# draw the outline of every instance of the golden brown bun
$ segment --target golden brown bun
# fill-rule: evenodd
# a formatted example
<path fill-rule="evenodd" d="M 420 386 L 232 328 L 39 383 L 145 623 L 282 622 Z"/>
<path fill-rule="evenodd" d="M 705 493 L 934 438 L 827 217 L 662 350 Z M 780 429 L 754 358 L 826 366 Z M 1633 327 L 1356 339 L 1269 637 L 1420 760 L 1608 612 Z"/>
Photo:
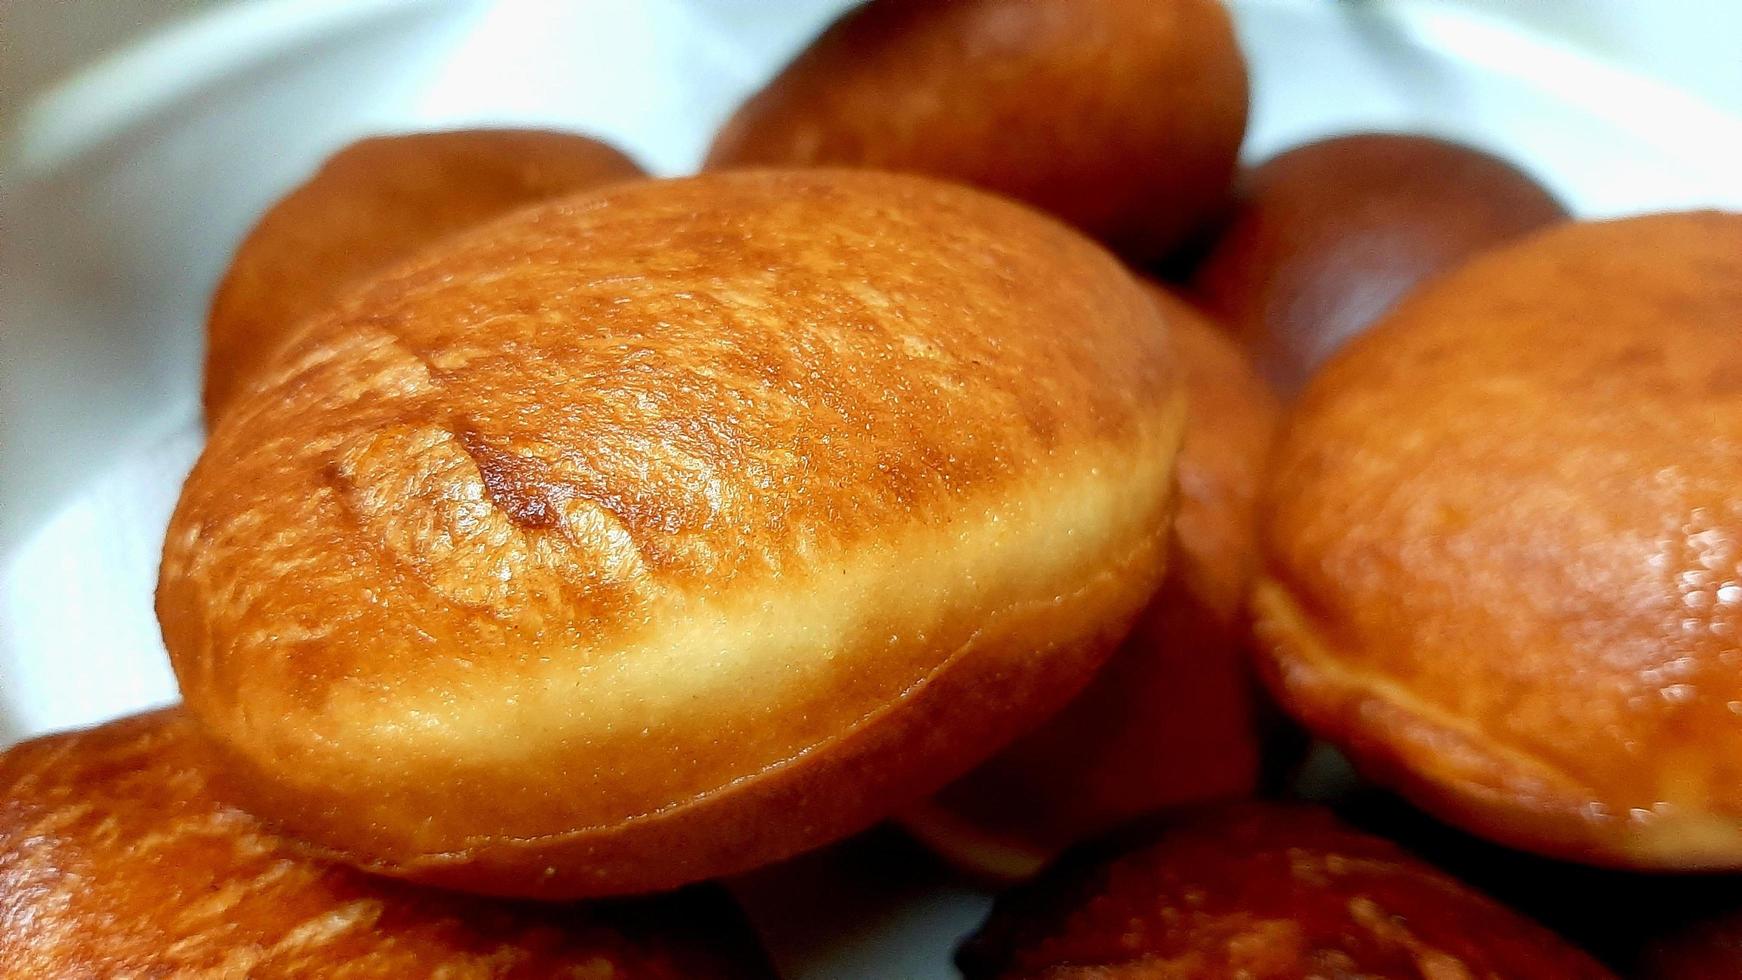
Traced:
<path fill-rule="evenodd" d="M 1742 344 L 1742 215 L 1701 212 L 1559 227 L 1479 258 L 1417 294 L 1328 365 L 1301 400 L 1269 483 L 1255 608 L 1269 679 L 1286 707 L 1374 774 L 1449 821 L 1501 842 L 1581 861 L 1664 868 L 1742 866 L 1742 505 Z"/>
<path fill-rule="evenodd" d="M 444 237 L 531 204 L 598 185 L 638 177 L 643 173 L 631 159 L 604 143 L 578 135 L 521 130 L 479 130 L 378 137 L 355 142 L 328 159 L 311 179 L 277 202 L 243 240 L 215 294 L 209 316 L 204 400 L 208 419 L 215 421 L 257 376 L 302 320 L 321 312 L 349 287 Z"/>
<path fill-rule="evenodd" d="M 643 891 L 749 868 L 848 834 L 937 788 L 1064 703 L 1094 674 L 1161 580 L 1184 403 L 1165 332 L 1147 295 L 1111 257 L 1068 229 L 992 196 L 933 181 L 865 172 L 750 172 L 620 186 L 503 220 L 399 268 L 304 333 L 261 392 L 224 417 L 188 482 L 168 533 L 157 606 L 186 701 L 227 756 L 251 805 L 351 860 L 386 873 L 489 892 L 572 896 Z"/>
<path fill-rule="evenodd" d="M 1135 258 L 1155 257 L 1174 247 L 1224 204 L 1248 116 L 1245 67 L 1226 11 L 1213 0 L 874 0 L 845 15 L 737 112 L 715 139 L 706 167 L 841 165 L 926 173 L 999 191 L 1056 214 Z"/>
<path fill-rule="evenodd" d="M 1434 980 L 1505 978 L 1509 980 L 1599 980 L 1611 975 L 1596 962 L 1542 928 L 1380 839 L 1346 828 L 1321 809 L 1267 804 L 1245 804 L 1209 809 L 1128 842 L 1110 854 L 1081 853 L 999 900 L 988 922 L 958 958 L 967 980 L 1149 980 L 1153 978 L 1244 978 L 1272 980 L 1343 977 Z"/>
<path fill-rule="evenodd" d="M 1255 789 L 1260 745 L 1241 609 L 1252 566 L 1255 500 L 1277 417 L 1276 401 L 1223 332 L 1160 288 L 1152 288 L 1178 354 L 1188 398 L 1187 426 L 1177 465 L 1179 500 L 1168 579 L 1132 632 L 1089 687 L 1057 716 L 904 817 L 907 828 L 955 863 L 981 874 L 1010 879 L 1027 877 L 1064 847 L 1140 815 L 1185 803 L 1244 796 Z"/>
<path fill-rule="evenodd" d="M 197 741 L 175 709 L 25 743 L 0 756 L 0 973 L 7 977 L 349 977 L 353 978 L 606 976 L 628 980 L 772 977 L 755 941 L 724 896 L 702 891 L 652 900 L 596 906 L 537 905 L 470 898 L 377 878 L 305 858 L 250 817 L 217 801 L 208 783 Z"/>
<path fill-rule="evenodd" d="M 1382 315 L 1418 283 L 1449 270 L 1476 253 L 1567 217 L 1560 204 L 1528 175 L 1503 160 L 1472 148 L 1430 137 L 1389 134 L 1363 134 L 1333 138 L 1295 148 L 1254 169 L 1242 183 L 1232 215 L 1189 285 L 1197 301 L 1218 320 L 1227 324 L 1252 352 L 1262 373 L 1283 392 L 1293 395 L 1340 345 Z"/>

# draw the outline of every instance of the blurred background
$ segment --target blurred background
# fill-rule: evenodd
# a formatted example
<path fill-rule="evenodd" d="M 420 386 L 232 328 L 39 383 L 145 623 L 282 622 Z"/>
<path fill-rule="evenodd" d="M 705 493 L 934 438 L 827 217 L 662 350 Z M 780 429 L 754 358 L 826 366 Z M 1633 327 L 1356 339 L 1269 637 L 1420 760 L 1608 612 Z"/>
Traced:
<path fill-rule="evenodd" d="M 1446 0 L 1447 5 L 1476 9 L 1585 47 L 1595 54 L 1659 76 L 1734 111 L 1742 112 L 1742 6 L 1729 0 Z M 119 47 L 151 29 L 212 7 L 241 3 L 290 8 L 298 5 L 277 0 L 8 0 L 0 5 L 0 105 L 8 118 L 33 91 L 91 59 Z M 765 0 L 714 0 L 721 18 L 779 17 L 781 8 L 815 6 Z M 1325 0 L 1383 6 L 1388 0 Z"/>

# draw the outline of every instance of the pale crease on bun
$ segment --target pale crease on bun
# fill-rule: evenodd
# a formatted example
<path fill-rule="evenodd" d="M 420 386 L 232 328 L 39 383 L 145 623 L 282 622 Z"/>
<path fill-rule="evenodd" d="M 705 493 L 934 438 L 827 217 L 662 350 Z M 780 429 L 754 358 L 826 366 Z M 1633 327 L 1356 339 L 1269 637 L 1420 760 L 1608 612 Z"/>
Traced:
<path fill-rule="evenodd" d="M 362 289 L 302 336 L 265 385 L 219 424 L 189 479 L 167 536 L 157 607 L 183 693 L 254 810 L 375 871 L 493 893 L 568 896 L 646 891 L 756 866 L 856 831 L 949 780 L 1069 699 L 1103 661 L 1163 576 L 1173 468 L 1185 408 L 1173 357 L 1151 301 L 1114 259 L 1069 229 L 990 195 L 923 179 L 861 172 L 749 172 L 619 186 L 521 214 L 460 238 Z"/>
<path fill-rule="evenodd" d="M 1416 294 L 1332 361 L 1299 402 L 1270 480 L 1255 606 L 1264 668 L 1281 701 L 1319 735 L 1339 743 L 1367 770 L 1446 819 L 1507 844 L 1586 862 L 1654 868 L 1742 868 L 1742 422 L 1742 214 L 1692 213 L 1560 226 L 1485 255 Z"/>
<path fill-rule="evenodd" d="M 774 976 L 753 935 L 728 898 L 708 887 L 657 898 L 598 904 L 539 904 L 475 898 L 375 877 L 312 859 L 215 795 L 198 740 L 179 710 L 170 709 L 30 741 L 0 754 L 0 973 L 9 978 L 93 977 L 322 978 L 612 978 L 616 980 L 755 980 Z"/>
<path fill-rule="evenodd" d="M 445 237 L 535 203 L 581 190 L 643 176 L 635 162 L 608 144 L 577 134 L 533 130 L 483 129 L 376 136 L 350 144 L 325 161 L 309 179 L 272 205 L 242 240 L 214 294 L 207 324 L 204 403 L 208 418 L 215 420 L 260 376 L 304 320 L 321 312 L 348 288 Z"/>
<path fill-rule="evenodd" d="M 1187 424 L 1176 469 L 1179 497 L 1168 576 L 1114 656 L 1069 706 L 961 779 L 901 816 L 904 827 L 952 862 L 984 876 L 1015 880 L 1031 875 L 1063 848 L 1139 816 L 1182 805 L 1249 795 L 1257 786 L 1261 741 L 1243 606 L 1253 567 L 1256 501 L 1279 414 L 1277 400 L 1224 331 L 1165 290 L 1150 286 L 1178 354 L 1189 403 Z"/>

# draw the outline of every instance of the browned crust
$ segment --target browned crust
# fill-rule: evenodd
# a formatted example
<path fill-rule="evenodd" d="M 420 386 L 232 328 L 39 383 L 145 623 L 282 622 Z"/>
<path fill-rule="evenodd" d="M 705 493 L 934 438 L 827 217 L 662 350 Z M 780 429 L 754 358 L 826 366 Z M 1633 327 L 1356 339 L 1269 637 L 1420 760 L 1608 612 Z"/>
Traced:
<path fill-rule="evenodd" d="M 1207 254 L 1193 271 L 1188 289 L 1195 300 L 1236 335 L 1253 356 L 1262 374 L 1284 394 L 1294 396 L 1335 349 L 1383 315 L 1418 284 L 1451 270 L 1473 255 L 1567 218 L 1567 213 L 1548 191 L 1511 163 L 1473 148 L 1429 136 L 1367 133 L 1334 137 L 1291 149 L 1253 169 L 1241 180 L 1235 203 Z"/>
<path fill-rule="evenodd" d="M 10 977 L 99 976 L 401 977 L 445 975 L 504 978 L 603 976 L 640 980 L 771 977 L 773 973 L 729 902 L 708 890 L 631 903 L 588 906 L 536 905 L 475 899 L 371 877 L 307 858 L 214 795 L 207 782 L 206 761 L 180 712 L 172 709 L 26 743 L 0 755 L 0 943 L 0 973 Z"/>
<path fill-rule="evenodd" d="M 1277 401 L 1224 332 L 1160 287 L 1150 287 L 1180 359 L 1188 400 L 1188 418 L 1177 468 L 1180 501 L 1171 536 L 1173 550 L 1167 580 L 1096 680 L 1054 718 L 901 818 L 904 826 L 951 861 L 981 875 L 1007 880 L 1025 878 L 1068 845 L 1141 815 L 1184 804 L 1248 796 L 1256 787 L 1260 750 L 1242 604 L 1254 560 L 1255 502 L 1278 417 Z"/>
<path fill-rule="evenodd" d="M 1092 674 L 1160 578 L 1183 405 L 1172 358 L 1152 305 L 1113 259 L 1065 228 L 989 196 L 913 177 L 817 171 L 749 173 L 627 185 L 526 213 L 463 237 L 365 288 L 302 335 L 261 390 L 218 424 L 171 523 L 159 592 L 159 616 L 187 702 L 221 748 L 249 805 L 343 856 L 378 870 L 487 891 L 568 896 L 640 891 L 753 866 L 853 831 L 939 785 L 1060 704 Z"/>
<path fill-rule="evenodd" d="M 1505 977 L 1523 980 L 1603 980 L 1612 974 L 1546 930 L 1383 841 L 1344 827 L 1322 809 L 1268 804 L 1245 804 L 1204 810 L 1121 840 L 1116 848 L 1075 853 L 1038 880 L 1001 897 L 989 921 L 964 948 L 958 960 L 968 980 L 1118 980 L 1160 977 L 1259 977 L 1288 980 L 1333 976 L 1406 978 Z"/>
<path fill-rule="evenodd" d="M 1305 393 L 1279 455 L 1266 509 L 1265 572 L 1255 603 L 1267 674 L 1285 706 L 1379 777 L 1441 816 L 1497 840 L 1580 861 L 1651 868 L 1742 867 L 1742 684 L 1735 670 L 1742 616 L 1742 519 L 1734 495 L 1742 470 L 1742 359 L 1734 335 L 1742 310 L 1742 216 L 1700 212 L 1560 227 L 1487 255 L 1418 294 L 1333 362 Z"/>
<path fill-rule="evenodd" d="M 531 204 L 598 185 L 636 178 L 643 172 L 630 158 L 600 141 L 567 133 L 502 129 L 426 133 L 373 137 L 351 144 L 330 157 L 310 179 L 276 202 L 243 239 L 214 295 L 207 323 L 208 345 L 204 377 L 204 403 L 208 419 L 215 420 L 260 373 L 301 322 L 336 301 L 348 287 L 444 237 Z"/>
<path fill-rule="evenodd" d="M 1217 0 L 874 0 L 847 13 L 741 108 L 716 137 L 706 167 L 857 165 L 924 173 L 986 187 L 1052 212 L 1135 258 L 1152 258 L 1168 251 L 1220 207 L 1226 196 L 1246 124 L 1248 95 L 1245 67 L 1228 15 Z"/>
<path fill-rule="evenodd" d="M 1261 675 L 1311 731 L 1343 747 L 1370 777 L 1400 789 L 1423 806 L 1458 824 L 1480 828 L 1483 835 L 1514 847 L 1590 863 L 1629 864 L 1613 857 L 1617 834 L 1612 816 L 1597 802 L 1598 794 L 1568 771 L 1517 746 L 1499 743 L 1477 725 L 1406 689 L 1382 673 L 1352 673 L 1316 635 L 1312 623 L 1277 584 L 1265 580 L 1256 587 L 1253 604 L 1266 654 L 1260 658 Z"/>

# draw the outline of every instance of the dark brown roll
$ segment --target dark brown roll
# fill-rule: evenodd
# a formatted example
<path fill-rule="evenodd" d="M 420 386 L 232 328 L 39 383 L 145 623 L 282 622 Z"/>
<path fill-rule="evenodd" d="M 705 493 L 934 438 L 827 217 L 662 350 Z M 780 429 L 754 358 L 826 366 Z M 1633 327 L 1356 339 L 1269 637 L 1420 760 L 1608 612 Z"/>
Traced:
<path fill-rule="evenodd" d="M 1275 399 L 1224 333 L 1171 294 L 1151 288 L 1179 357 L 1188 399 L 1187 423 L 1176 471 L 1179 495 L 1168 578 L 1123 644 L 1091 684 L 1059 714 L 920 806 L 904 813 L 903 825 L 950 861 L 986 877 L 1026 878 L 1065 847 L 1136 817 L 1169 807 L 1249 795 L 1257 784 L 1262 739 L 1255 705 L 1243 604 L 1254 560 L 1255 504 L 1278 413 Z"/>
<path fill-rule="evenodd" d="M 873 0 L 846 14 L 739 110 L 715 139 L 706 167 L 846 165 L 925 173 L 995 190 L 1053 213 L 1136 259 L 1167 253 L 1221 207 L 1227 195 L 1247 118 L 1247 78 L 1230 19 L 1218 0 Z"/>
<path fill-rule="evenodd" d="M 1649 943 L 1634 974 L 1640 980 L 1731 980 L 1742 975 L 1742 908 L 1707 916 L 1656 938 Z"/>
<path fill-rule="evenodd" d="M 209 316 L 204 401 L 208 420 L 216 420 L 239 393 L 248 387 L 302 321 L 334 302 L 348 287 L 444 237 L 527 205 L 598 185 L 642 176 L 634 161 L 602 142 L 574 134 L 519 130 L 474 130 L 375 137 L 354 143 L 330 157 L 310 179 L 273 205 L 243 240 L 216 291 Z"/>
<path fill-rule="evenodd" d="M 1293 395 L 1338 346 L 1380 317 L 1416 285 L 1455 267 L 1470 256 L 1565 218 L 1567 212 L 1536 181 L 1510 163 L 1482 151 L 1432 137 L 1395 134 L 1360 134 L 1333 138 L 1292 149 L 1255 168 L 1244 178 L 1228 223 L 1191 277 L 1190 289 L 1199 304 L 1231 328 L 1253 354 L 1262 373 L 1285 394 Z"/>
<path fill-rule="evenodd" d="M 220 421 L 187 483 L 167 536 L 157 610 L 188 708 L 214 737 L 251 809 L 371 870 L 481 891 L 566 897 L 655 890 L 753 867 L 857 831 L 946 783 L 1066 702 L 1104 661 L 1162 578 L 1184 401 L 1174 357 L 1149 297 L 1111 256 L 1066 227 L 994 196 L 921 178 L 862 172 L 744 172 L 625 184 L 523 213 L 449 242 L 366 287 L 301 334 L 259 389 Z"/>
<path fill-rule="evenodd" d="M 1046 874 L 1000 898 L 987 924 L 964 947 L 958 959 L 967 980 L 1145 980 L 1157 977 L 1293 980 L 1328 977 L 1418 978 L 1504 977 L 1513 980 L 1600 980 L 1612 976 L 1596 962 L 1549 932 L 1382 840 L 1344 827 L 1323 810 L 1267 803 L 1208 809 L 1111 847 L 1074 854 Z"/>
<path fill-rule="evenodd" d="M 1297 404 L 1268 485 L 1255 606 L 1262 668 L 1281 702 L 1313 732 L 1342 746 L 1362 769 L 1447 821 L 1516 847 L 1583 862 L 1644 868 L 1742 868 L 1742 497 L 1742 215 L 1706 212 L 1562 225 L 1476 259 L 1414 295 L 1326 366 Z"/>
<path fill-rule="evenodd" d="M 606 976 L 627 980 L 750 979 L 774 976 L 751 934 L 725 896 L 708 890 L 609 905 L 542 905 L 475 899 L 371 877 L 310 858 L 213 794 L 198 741 L 179 711 L 171 709 L 19 745 L 0 755 L 0 973 L 21 978 L 202 976 L 383 978 L 444 976 L 488 978 Z"/>

